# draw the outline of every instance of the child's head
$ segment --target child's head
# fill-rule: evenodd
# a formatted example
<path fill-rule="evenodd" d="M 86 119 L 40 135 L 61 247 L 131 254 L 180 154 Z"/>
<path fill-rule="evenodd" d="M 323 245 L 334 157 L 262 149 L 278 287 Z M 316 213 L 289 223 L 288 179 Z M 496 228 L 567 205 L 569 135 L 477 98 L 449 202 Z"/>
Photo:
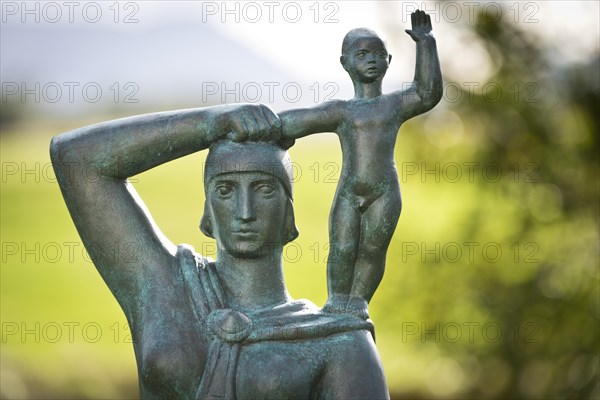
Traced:
<path fill-rule="evenodd" d="M 383 79 L 392 57 L 388 53 L 386 43 L 373 31 L 366 28 L 357 28 L 348 32 L 344 38 L 342 45 L 342 53 L 340 60 L 344 68 L 349 74 L 352 80 L 368 83 Z"/>

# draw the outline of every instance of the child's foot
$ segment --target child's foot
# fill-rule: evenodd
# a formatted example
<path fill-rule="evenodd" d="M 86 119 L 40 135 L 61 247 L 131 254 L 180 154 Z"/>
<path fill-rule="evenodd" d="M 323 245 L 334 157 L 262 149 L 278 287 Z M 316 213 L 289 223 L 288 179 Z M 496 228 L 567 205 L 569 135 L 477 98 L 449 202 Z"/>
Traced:
<path fill-rule="evenodd" d="M 369 319 L 368 304 L 364 299 L 357 297 L 351 297 L 348 303 L 346 308 L 346 312 L 353 315 L 365 320 Z"/>
<path fill-rule="evenodd" d="M 348 296 L 338 295 L 331 295 L 328 299 L 323 308 L 323 311 L 328 313 L 341 314 L 346 313 L 346 310 L 348 302 Z"/>

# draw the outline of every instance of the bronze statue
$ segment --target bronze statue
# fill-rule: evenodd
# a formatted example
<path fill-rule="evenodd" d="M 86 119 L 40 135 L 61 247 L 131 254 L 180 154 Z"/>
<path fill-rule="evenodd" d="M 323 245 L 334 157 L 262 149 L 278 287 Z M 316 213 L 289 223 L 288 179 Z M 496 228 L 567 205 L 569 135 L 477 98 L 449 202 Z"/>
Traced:
<path fill-rule="evenodd" d="M 235 143 L 225 139 L 230 131 L 249 133 L 249 139 L 265 137 L 279 127 L 277 118 L 267 107 L 248 105 L 189 110 L 139 116 L 86 127 L 54 138 L 51 145 L 51 157 L 65 199 L 79 233 L 97 268 L 119 302 L 131 327 L 140 381 L 140 391 L 143 398 L 323 398 L 386 398 L 388 394 L 381 363 L 373 342 L 371 323 L 352 316 L 326 314 L 308 301 L 292 301 L 283 280 L 281 258 L 283 245 L 296 237 L 287 151 L 267 142 Z M 212 142 L 205 172 L 206 206 L 200 229 L 217 240 L 218 258 L 214 263 L 198 255 L 187 245 L 175 246 L 163 236 L 127 178 L 160 164 L 208 147 Z M 118 259 L 107 255 L 126 243 L 140 249 L 137 259 Z"/>
<path fill-rule="evenodd" d="M 409 89 L 382 94 L 382 81 L 392 57 L 388 53 L 385 43 L 372 31 L 364 28 L 351 30 L 344 38 L 340 62 L 353 80 L 355 96 L 352 100 L 333 100 L 312 108 L 292 110 L 280 113 L 283 137 L 289 140 L 320 132 L 337 132 L 341 144 L 343 157 L 342 170 L 331 211 L 329 224 L 330 250 L 327 264 L 329 296 L 324 310 L 339 313 L 349 312 L 363 318 L 368 319 L 368 305 L 383 276 L 387 249 L 395 229 L 401 210 L 401 198 L 397 173 L 394 161 L 394 147 L 399 128 L 404 121 L 431 109 L 441 100 L 443 87 L 435 40 L 431 33 L 432 28 L 430 17 L 422 11 L 412 13 L 412 30 L 405 30 L 417 43 L 417 54 L 415 78 Z"/>
<path fill-rule="evenodd" d="M 342 63 L 353 78 L 357 95 L 352 101 L 328 103 L 310 110 L 283 112 L 280 118 L 264 105 L 225 106 L 141 115 L 82 128 L 53 138 L 50 157 L 67 206 L 92 260 L 122 308 L 131 328 L 139 375 L 140 393 L 143 398 L 249 399 L 320 398 L 326 399 L 367 398 L 386 399 L 389 395 L 366 306 L 381 279 L 386 250 L 401 207 L 392 149 L 401 122 L 430 108 L 438 101 L 439 68 L 429 18 L 421 11 L 414 16 L 411 36 L 416 40 L 418 53 L 415 85 L 408 91 L 382 95 L 381 82 L 390 58 L 382 42 L 368 30 L 352 31 L 345 41 Z M 306 300 L 291 300 L 282 276 L 282 247 L 297 236 L 293 210 L 293 189 L 288 153 L 280 145 L 303 135 L 331 130 L 339 133 L 344 154 L 344 167 L 331 218 L 332 224 L 340 223 L 339 231 L 331 227 L 334 249 L 330 256 L 328 280 L 331 294 L 325 311 Z M 209 152 L 204 172 L 205 206 L 200 229 L 217 240 L 217 261 L 206 259 L 186 245 L 175 246 L 161 233 L 128 178 L 169 161 L 208 148 Z M 114 257 L 123 246 L 134 246 L 137 259 Z M 376 159 L 378 165 L 367 167 L 368 158 Z M 366 262 L 376 248 L 381 254 Z M 337 260 L 348 259 L 349 265 L 338 265 Z M 363 240 L 366 234 L 380 241 Z"/>

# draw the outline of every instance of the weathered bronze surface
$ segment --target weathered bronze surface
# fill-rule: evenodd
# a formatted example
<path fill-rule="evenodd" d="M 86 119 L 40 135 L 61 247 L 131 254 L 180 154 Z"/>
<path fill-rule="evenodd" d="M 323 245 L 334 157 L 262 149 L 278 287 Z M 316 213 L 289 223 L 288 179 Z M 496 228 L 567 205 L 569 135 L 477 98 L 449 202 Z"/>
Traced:
<path fill-rule="evenodd" d="M 132 330 L 142 398 L 258 399 L 311 398 L 336 399 L 389 397 L 366 306 L 382 277 L 386 250 L 400 212 L 400 195 L 393 158 L 394 139 L 402 122 L 435 106 L 441 95 L 441 78 L 429 17 L 418 11 L 413 17 L 413 30 L 407 31 L 417 43 L 417 70 L 414 85 L 404 92 L 381 94 L 381 82 L 390 60 L 383 42 L 369 30 L 354 30 L 346 37 L 341 62 L 354 81 L 356 96 L 353 100 L 329 102 L 313 109 L 284 112 L 279 117 L 263 105 L 241 105 L 185 110 L 137 116 L 82 128 L 53 138 L 50 154 L 59 184 L 75 225 L 98 270 L 120 304 Z M 293 214 L 293 188 L 288 153 L 279 145 L 305 135 L 325 131 L 337 131 L 342 144 L 344 165 L 331 216 L 330 232 L 334 246 L 328 262 L 329 299 L 325 311 L 306 300 L 295 301 L 288 295 L 282 272 L 282 247 L 298 235 Z M 186 245 L 175 246 L 161 233 L 128 178 L 169 161 L 210 147 L 204 177 L 206 202 L 200 230 L 217 241 L 217 261 L 209 261 Z M 111 250 L 130 246 L 140 251 L 135 259 L 116 258 Z"/>

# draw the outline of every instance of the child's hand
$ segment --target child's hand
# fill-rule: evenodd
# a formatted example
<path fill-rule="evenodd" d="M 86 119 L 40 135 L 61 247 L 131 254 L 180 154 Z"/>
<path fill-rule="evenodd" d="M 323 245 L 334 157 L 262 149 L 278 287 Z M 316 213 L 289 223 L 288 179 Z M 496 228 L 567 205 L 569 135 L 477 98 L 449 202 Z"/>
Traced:
<path fill-rule="evenodd" d="M 411 14 L 412 30 L 405 30 L 406 33 L 410 35 L 415 42 L 419 42 L 431 36 L 432 26 L 430 16 L 423 11 L 417 10 Z"/>

